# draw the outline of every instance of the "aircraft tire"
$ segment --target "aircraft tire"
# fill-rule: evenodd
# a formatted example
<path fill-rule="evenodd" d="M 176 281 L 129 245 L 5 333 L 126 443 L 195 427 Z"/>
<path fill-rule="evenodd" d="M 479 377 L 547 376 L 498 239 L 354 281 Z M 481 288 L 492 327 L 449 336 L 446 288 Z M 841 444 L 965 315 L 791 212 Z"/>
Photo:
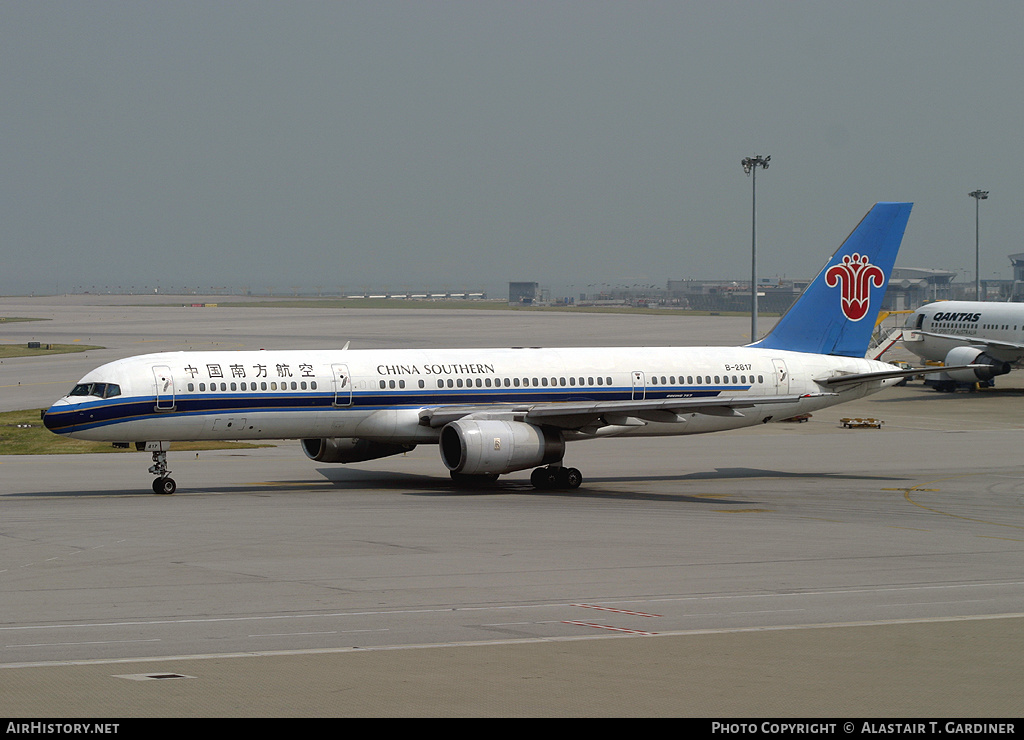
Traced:
<path fill-rule="evenodd" d="M 582 473 L 576 468 L 555 468 L 545 467 L 535 469 L 531 474 L 531 484 L 539 490 L 552 489 L 576 489 L 582 484 Z"/>
<path fill-rule="evenodd" d="M 553 488 L 556 482 L 556 478 L 552 471 L 548 468 L 537 468 L 531 473 L 530 482 L 536 489 L 540 490 Z"/>
<path fill-rule="evenodd" d="M 162 495 L 169 495 L 175 493 L 176 489 L 176 483 L 171 477 L 164 477 L 162 478 L 156 478 L 153 482 L 153 489 L 154 493 Z"/>

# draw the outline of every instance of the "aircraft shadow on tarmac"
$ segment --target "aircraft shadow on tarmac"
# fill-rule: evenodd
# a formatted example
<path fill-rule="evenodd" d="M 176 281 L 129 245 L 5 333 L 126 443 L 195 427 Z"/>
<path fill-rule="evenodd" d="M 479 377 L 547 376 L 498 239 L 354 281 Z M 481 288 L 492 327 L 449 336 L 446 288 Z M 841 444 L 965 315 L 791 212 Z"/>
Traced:
<path fill-rule="evenodd" d="M 674 482 L 682 484 L 697 481 L 722 481 L 761 478 L 783 479 L 822 480 L 824 484 L 841 480 L 891 482 L 895 477 L 886 475 L 806 473 L 750 468 L 719 468 L 715 470 L 680 474 L 655 476 L 647 475 L 600 477 L 585 479 L 581 488 L 569 490 L 549 489 L 537 490 L 525 479 L 503 479 L 489 486 L 454 488 L 447 477 L 430 477 L 405 473 L 341 470 L 334 468 L 319 468 L 319 472 L 337 488 L 360 488 L 371 487 L 382 490 L 403 491 L 410 495 L 435 496 L 480 496 L 510 494 L 549 497 L 620 499 L 725 504 L 748 504 L 756 502 L 733 499 L 710 498 L 700 494 L 669 493 L 621 490 L 620 486 L 631 483 L 640 485 L 651 482 Z"/>
<path fill-rule="evenodd" d="M 323 479 L 269 481 L 256 484 L 240 482 L 236 485 L 182 487 L 174 496 L 157 496 L 145 488 L 80 491 L 48 491 L 7 494 L 1 498 L 146 496 L 163 499 L 206 494 L 257 494 L 379 490 L 421 496 L 465 497 L 469 496 L 530 495 L 546 497 L 589 498 L 689 502 L 716 505 L 757 503 L 736 498 L 711 498 L 701 494 L 665 493 L 621 489 L 625 485 L 658 482 L 683 484 L 701 481 L 723 481 L 761 478 L 823 481 L 823 485 L 844 480 L 890 482 L 900 479 L 887 475 L 808 473 L 736 467 L 670 475 L 605 476 L 585 480 L 581 488 L 570 490 L 537 490 L 525 479 L 503 479 L 489 486 L 454 487 L 449 477 L 382 471 L 324 468 L 316 469 Z"/>

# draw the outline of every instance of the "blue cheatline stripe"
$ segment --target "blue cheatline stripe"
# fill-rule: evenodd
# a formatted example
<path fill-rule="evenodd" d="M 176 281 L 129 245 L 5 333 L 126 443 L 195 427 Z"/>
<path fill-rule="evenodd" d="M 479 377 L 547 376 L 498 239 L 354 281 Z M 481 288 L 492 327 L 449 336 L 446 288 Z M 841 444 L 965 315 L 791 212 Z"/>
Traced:
<path fill-rule="evenodd" d="M 120 398 L 115 402 L 103 401 L 81 404 L 67 410 L 46 412 L 46 425 L 52 432 L 64 434 L 134 421 L 158 418 L 175 418 L 228 413 L 285 413 L 315 410 L 352 410 L 367 411 L 450 406 L 527 403 L 632 400 L 633 387 L 608 387 L 603 389 L 559 388 L 550 389 L 452 389 L 421 391 L 416 390 L 354 393 L 351 404 L 335 407 L 333 393 L 291 395 L 259 393 L 255 395 L 235 394 L 181 394 L 174 398 L 174 411 L 155 412 L 156 398 Z M 646 387 L 645 399 L 714 397 L 725 391 L 747 391 L 752 386 L 666 386 Z M 89 421 L 81 422 L 76 419 L 83 413 L 89 414 Z M 169 403 L 171 399 L 163 399 L 161 403 Z"/>

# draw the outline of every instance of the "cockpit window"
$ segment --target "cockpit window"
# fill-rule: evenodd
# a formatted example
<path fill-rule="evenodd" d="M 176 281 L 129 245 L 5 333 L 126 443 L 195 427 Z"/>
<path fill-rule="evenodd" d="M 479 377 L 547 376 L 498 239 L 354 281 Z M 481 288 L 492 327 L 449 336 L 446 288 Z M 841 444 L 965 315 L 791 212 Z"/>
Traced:
<path fill-rule="evenodd" d="M 98 398 L 108 398 L 121 395 L 121 391 L 119 385 L 110 383 L 87 383 L 83 384 L 77 384 L 69 394 L 69 396 L 77 397 L 94 396 Z"/>

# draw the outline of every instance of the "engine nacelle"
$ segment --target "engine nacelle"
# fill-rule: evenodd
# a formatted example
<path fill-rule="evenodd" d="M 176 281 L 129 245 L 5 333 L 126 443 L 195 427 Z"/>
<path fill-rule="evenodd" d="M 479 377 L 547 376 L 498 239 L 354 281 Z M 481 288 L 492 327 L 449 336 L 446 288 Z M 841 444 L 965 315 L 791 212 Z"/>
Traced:
<path fill-rule="evenodd" d="M 967 346 L 961 346 L 950 350 L 945 359 L 944 364 L 950 366 L 973 364 L 983 365 L 983 367 L 968 370 L 950 371 L 946 373 L 955 381 L 972 383 L 978 381 L 987 381 L 997 376 L 1009 373 L 1011 368 L 1010 363 L 996 359 L 986 354 L 980 349 Z"/>
<path fill-rule="evenodd" d="M 470 475 L 489 474 L 503 474 L 560 461 L 564 455 L 565 444 L 561 433 L 557 430 L 514 421 L 464 419 L 447 424 L 442 430 L 439 444 L 442 460 L 448 469 L 454 473 Z"/>
<path fill-rule="evenodd" d="M 301 440 L 301 447 L 306 456 L 316 461 L 331 463 L 347 463 L 364 461 L 399 454 L 414 449 L 415 445 L 381 443 L 358 438 L 314 438 Z"/>

